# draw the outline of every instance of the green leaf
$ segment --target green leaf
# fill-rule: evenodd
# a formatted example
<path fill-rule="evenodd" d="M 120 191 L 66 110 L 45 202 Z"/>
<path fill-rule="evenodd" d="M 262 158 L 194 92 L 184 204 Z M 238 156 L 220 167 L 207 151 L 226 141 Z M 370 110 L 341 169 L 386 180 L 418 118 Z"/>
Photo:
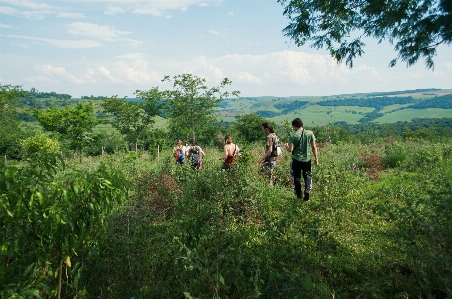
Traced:
<path fill-rule="evenodd" d="M 312 290 L 313 286 L 313 284 L 311 276 L 309 274 L 305 276 L 304 281 L 303 283 L 306 290 L 308 291 Z"/>

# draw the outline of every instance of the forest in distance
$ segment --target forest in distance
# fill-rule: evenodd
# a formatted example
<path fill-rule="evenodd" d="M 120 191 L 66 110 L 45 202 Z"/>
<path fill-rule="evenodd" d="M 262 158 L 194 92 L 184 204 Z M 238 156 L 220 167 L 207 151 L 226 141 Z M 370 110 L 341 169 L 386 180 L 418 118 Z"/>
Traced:
<path fill-rule="evenodd" d="M 297 114 L 302 116 L 305 123 L 314 126 L 338 123 L 342 124 L 375 123 L 392 123 L 398 121 L 410 121 L 416 118 L 440 118 L 452 115 L 452 89 L 440 89 L 430 88 L 428 89 L 421 89 L 387 92 L 378 92 L 315 97 L 304 96 L 280 97 L 250 97 L 224 98 L 217 109 L 220 119 L 226 122 L 234 122 L 237 115 L 250 113 L 254 113 L 273 120 L 278 123 Z M 20 101 L 27 107 L 41 109 L 50 107 L 54 105 L 62 106 L 73 105 L 79 101 L 92 101 L 97 102 L 108 97 L 96 96 L 83 96 L 79 99 L 72 99 L 70 95 L 51 92 L 38 92 L 33 89 Z M 33 117 L 22 115 L 24 121 L 33 121 Z M 101 117 L 105 116 L 101 110 L 96 109 L 96 113 Z M 128 98 L 129 101 L 139 101 L 139 98 Z"/>

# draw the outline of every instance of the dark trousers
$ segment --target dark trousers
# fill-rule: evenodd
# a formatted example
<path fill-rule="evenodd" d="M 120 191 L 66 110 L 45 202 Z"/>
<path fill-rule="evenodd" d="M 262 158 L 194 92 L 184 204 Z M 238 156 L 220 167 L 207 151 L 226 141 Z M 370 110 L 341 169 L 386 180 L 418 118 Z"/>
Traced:
<path fill-rule="evenodd" d="M 299 199 L 303 196 L 301 191 L 302 187 L 301 182 L 301 177 L 302 175 L 304 180 L 305 186 L 305 192 L 308 193 L 311 191 L 312 185 L 311 161 L 303 162 L 293 159 L 290 165 L 290 171 L 294 185 L 294 192 Z"/>

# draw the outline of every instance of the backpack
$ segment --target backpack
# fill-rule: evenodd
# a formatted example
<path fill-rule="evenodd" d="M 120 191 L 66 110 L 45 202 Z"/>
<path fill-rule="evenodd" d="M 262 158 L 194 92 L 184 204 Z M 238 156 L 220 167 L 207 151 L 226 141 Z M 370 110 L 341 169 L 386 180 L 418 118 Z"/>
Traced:
<path fill-rule="evenodd" d="M 273 156 L 277 156 L 281 155 L 281 151 L 279 138 L 274 134 L 273 147 L 272 154 Z"/>
<path fill-rule="evenodd" d="M 175 157 L 177 161 L 183 161 L 184 159 L 184 155 L 183 150 L 181 147 L 180 149 L 176 149 L 175 154 L 174 152 L 174 157 Z"/>
<path fill-rule="evenodd" d="M 198 146 L 195 146 L 190 149 L 193 164 L 195 165 L 199 165 L 201 160 L 201 154 Z"/>

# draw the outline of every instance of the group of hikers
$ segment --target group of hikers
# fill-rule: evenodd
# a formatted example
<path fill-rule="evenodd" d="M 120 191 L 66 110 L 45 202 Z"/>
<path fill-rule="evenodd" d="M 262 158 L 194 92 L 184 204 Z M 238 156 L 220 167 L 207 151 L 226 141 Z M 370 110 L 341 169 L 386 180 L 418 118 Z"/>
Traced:
<path fill-rule="evenodd" d="M 292 159 L 290 165 L 290 172 L 294 185 L 294 193 L 297 198 L 305 201 L 309 200 L 309 196 L 312 189 L 312 169 L 311 152 L 314 157 L 314 165 L 319 166 L 318 154 L 315 137 L 312 131 L 303 129 L 303 123 L 300 118 L 295 118 L 292 122 L 293 132 L 291 132 L 288 142 L 284 144 L 285 149 L 292 154 Z M 271 183 L 273 179 L 272 174 L 277 162 L 278 157 L 281 153 L 279 139 L 276 135 L 273 128 L 269 123 L 265 122 L 261 128 L 263 133 L 266 134 L 266 142 L 264 155 L 260 161 L 264 173 Z M 202 169 L 202 163 L 205 153 L 199 145 L 197 145 L 194 138 L 192 138 L 189 145 L 184 145 L 181 139 L 177 140 L 177 144 L 173 151 L 177 163 L 184 164 L 187 160 L 191 161 L 192 168 L 198 170 Z M 236 161 L 236 157 L 240 155 L 240 150 L 238 146 L 232 142 L 232 135 L 226 135 L 224 139 L 224 156 L 219 160 L 224 160 L 222 169 L 229 170 Z M 302 186 L 301 177 L 303 177 L 304 183 L 304 192 L 302 192 Z"/>

